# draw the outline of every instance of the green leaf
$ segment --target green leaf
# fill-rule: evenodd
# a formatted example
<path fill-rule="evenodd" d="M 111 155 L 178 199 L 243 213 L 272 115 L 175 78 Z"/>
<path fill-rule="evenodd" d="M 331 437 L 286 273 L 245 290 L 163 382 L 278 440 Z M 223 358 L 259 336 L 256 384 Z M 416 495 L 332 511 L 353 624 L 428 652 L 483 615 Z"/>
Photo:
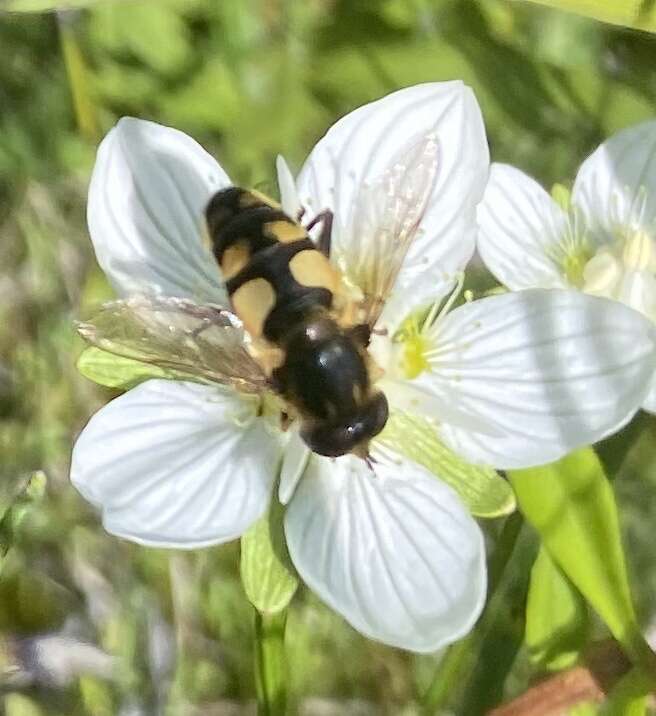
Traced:
<path fill-rule="evenodd" d="M 113 701 L 111 687 L 104 681 L 98 678 L 91 676 L 79 676 L 78 685 L 81 700 L 89 713 L 93 713 L 96 716 L 110 716 L 116 712 L 116 705 Z"/>
<path fill-rule="evenodd" d="M 646 644 L 637 623 L 628 582 L 625 558 L 621 542 L 617 509 L 612 489 L 606 477 L 599 459 L 591 448 L 584 448 L 556 462 L 545 466 L 508 472 L 519 507 L 527 519 L 538 531 L 545 547 L 555 562 L 602 618 L 632 659 L 651 659 L 651 653 Z"/>
<path fill-rule="evenodd" d="M 43 712 L 40 708 L 37 703 L 26 696 L 18 693 L 10 693 L 3 699 L 4 703 L 4 713 L 8 716 L 42 716 Z"/>
<path fill-rule="evenodd" d="M 522 606 L 525 602 L 529 585 L 530 567 L 534 562 L 538 551 L 538 541 L 532 530 L 522 528 L 523 522 L 520 514 L 508 517 L 490 559 L 490 590 L 485 610 L 474 633 L 475 663 L 469 674 L 461 674 L 462 684 L 462 700 L 459 705 L 458 713 L 468 716 L 487 716 L 504 698 L 505 690 L 523 645 L 525 622 Z"/>
<path fill-rule="evenodd" d="M 639 668 L 633 668 L 614 685 L 600 711 L 601 716 L 647 716 L 647 708 L 650 693 L 653 687 L 653 680 Z"/>
<path fill-rule="evenodd" d="M 5 0 L 5 2 L 0 2 L 0 11 L 4 10 L 12 12 L 43 12 L 60 10 L 85 8 L 95 4 L 100 0 Z"/>
<path fill-rule="evenodd" d="M 129 2 L 103 2 L 94 7 L 90 22 L 90 34 L 92 41 L 116 53 L 129 53 L 156 72 L 164 74 L 174 74 L 179 72 L 193 56 L 193 41 L 189 28 L 184 19 L 185 3 L 143 0 L 133 0 Z"/>
<path fill-rule="evenodd" d="M 191 376 L 172 370 L 167 370 L 133 359 L 118 356 L 91 345 L 85 349 L 77 360 L 77 367 L 79 372 L 91 381 L 107 387 L 123 390 L 127 390 L 146 380 L 152 379 L 193 380 Z"/>
<path fill-rule="evenodd" d="M 298 586 L 298 579 L 289 557 L 284 536 L 283 525 L 284 507 L 273 499 L 269 512 L 252 526 L 241 538 L 241 557 L 240 570 L 243 587 L 249 600 L 258 611 L 264 614 L 272 614 L 282 611 L 288 605 Z"/>
<path fill-rule="evenodd" d="M 582 702 L 571 708 L 567 713 L 567 716 L 597 716 L 599 712 L 599 707 L 596 703 L 592 702 Z"/>
<path fill-rule="evenodd" d="M 58 15 L 61 47 L 74 109 L 79 130 L 82 135 L 95 143 L 100 139 L 102 135 L 93 98 L 90 93 L 88 68 L 74 28 L 65 15 Z"/>
<path fill-rule="evenodd" d="M 656 33 L 656 5 L 650 0 L 527 0 L 532 2 L 590 17 L 608 23 L 625 26 Z"/>
<path fill-rule="evenodd" d="M 469 464 L 448 448 L 438 437 L 436 431 L 427 420 L 404 413 L 393 413 L 378 440 L 387 447 L 427 468 L 456 491 L 474 516 L 489 518 L 498 517 L 513 512 L 516 505 L 512 489 L 508 483 L 494 469 Z"/>
<path fill-rule="evenodd" d="M 13 496 L 1 506 L 5 510 L 1 513 L 0 524 L 0 558 L 4 557 L 12 546 L 17 532 L 24 519 L 39 501 L 44 497 L 47 480 L 45 473 L 41 471 L 36 471 L 21 479 L 18 484 L 13 486 Z"/>
<path fill-rule="evenodd" d="M 580 593 L 556 566 L 546 550 L 542 547 L 531 571 L 526 611 L 526 622 L 525 641 L 528 647 L 531 660 L 548 670 L 560 670 L 572 666 L 577 660 L 588 635 L 589 620 L 586 604 Z"/>

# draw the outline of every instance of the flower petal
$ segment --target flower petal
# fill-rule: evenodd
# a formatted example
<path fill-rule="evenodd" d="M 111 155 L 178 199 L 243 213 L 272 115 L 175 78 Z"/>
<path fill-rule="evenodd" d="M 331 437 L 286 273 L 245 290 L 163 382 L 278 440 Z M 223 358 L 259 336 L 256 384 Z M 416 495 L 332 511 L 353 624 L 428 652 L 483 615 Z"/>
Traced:
<path fill-rule="evenodd" d="M 510 289 L 568 287 L 562 270 L 552 258 L 567 229 L 567 218 L 564 212 L 541 186 L 531 178 L 511 165 L 493 164 L 483 200 L 478 208 L 477 215 L 479 229 L 477 248 L 485 264 L 498 280 Z"/>
<path fill-rule="evenodd" d="M 297 420 L 289 429 L 289 438 L 285 447 L 281 469 L 278 493 L 278 498 L 281 504 L 286 505 L 293 495 L 297 485 L 304 471 L 310 455 L 310 450 L 300 436 L 300 426 Z"/>
<path fill-rule="evenodd" d="M 617 299 L 641 313 L 651 320 L 656 322 L 656 276 L 645 270 L 626 270 L 619 283 L 617 293 Z"/>
<path fill-rule="evenodd" d="M 329 605 L 345 617 L 354 627 L 367 636 L 392 645 L 419 652 L 433 651 L 458 639 L 471 629 L 483 605 L 486 588 L 485 557 L 482 534 L 453 491 L 416 464 L 377 462 L 373 473 L 361 459 L 349 456 L 331 460 L 313 455 L 287 510 L 285 528 L 290 555 L 298 571 L 309 586 Z"/>
<path fill-rule="evenodd" d="M 261 419 L 254 417 L 257 404 L 232 393 L 197 384 L 151 379 L 103 407 L 86 426 L 75 445 L 72 458 L 71 479 L 83 496 L 102 510 L 103 524 L 109 532 L 142 544 L 183 548 L 199 547 L 230 540 L 242 534 L 267 508 L 280 456 L 280 445 Z"/>
<path fill-rule="evenodd" d="M 293 176 L 289 167 L 283 156 L 278 155 L 276 161 L 276 166 L 279 190 L 280 194 L 280 203 L 283 211 L 289 216 L 293 218 L 297 217 L 301 209 L 301 205 L 298 196 L 295 182 Z"/>
<path fill-rule="evenodd" d="M 483 299 L 457 308 L 435 326 L 436 347 L 429 360 L 431 368 L 412 382 L 440 398 L 449 411 L 460 411 L 458 422 L 445 421 L 438 426 L 442 439 L 456 452 L 475 463 L 483 463 L 498 468 L 522 468 L 556 460 L 577 447 L 595 442 L 625 425 L 645 398 L 656 361 L 656 331 L 652 324 L 636 312 L 615 301 L 589 296 L 573 291 L 533 289 Z M 435 421 L 443 419 L 439 413 L 432 416 Z M 481 431 L 483 421 L 490 427 Z"/>
<path fill-rule="evenodd" d="M 647 121 L 619 132 L 603 143 L 581 165 L 573 189 L 572 202 L 581 209 L 587 218 L 588 226 L 603 239 L 611 240 L 619 230 L 629 228 L 649 228 L 656 219 L 656 121 Z"/>
<path fill-rule="evenodd" d="M 454 275 L 463 270 L 475 249 L 475 206 L 481 199 L 489 166 L 489 156 L 482 117 L 473 92 L 459 81 L 418 85 L 403 89 L 353 111 L 336 123 L 318 143 L 307 160 L 298 178 L 299 195 L 310 216 L 328 208 L 333 211 L 332 251 L 335 259 L 351 266 L 377 253 L 376 240 L 386 219 L 372 206 L 382 203 L 370 195 L 387 173 L 394 175 L 423 139 L 432 136 L 437 144 L 437 166 L 425 176 L 427 183 L 425 200 L 416 235 L 397 281 L 397 292 L 402 292 L 412 285 L 412 293 L 404 296 L 406 308 L 420 304 L 426 296 L 446 293 L 452 285 Z M 402 192 L 410 191 L 408 185 L 422 182 L 421 164 L 417 174 L 403 180 Z"/>
<path fill-rule="evenodd" d="M 642 405 L 642 409 L 652 414 L 656 414 L 656 372 L 652 380 L 650 389 L 646 398 Z"/>
<path fill-rule="evenodd" d="M 217 264 L 203 241 L 205 205 L 213 194 L 230 183 L 224 171 L 195 141 L 182 132 L 147 121 L 123 117 L 100 144 L 89 190 L 88 224 L 98 261 L 119 295 L 153 292 L 225 304 L 227 299 Z"/>

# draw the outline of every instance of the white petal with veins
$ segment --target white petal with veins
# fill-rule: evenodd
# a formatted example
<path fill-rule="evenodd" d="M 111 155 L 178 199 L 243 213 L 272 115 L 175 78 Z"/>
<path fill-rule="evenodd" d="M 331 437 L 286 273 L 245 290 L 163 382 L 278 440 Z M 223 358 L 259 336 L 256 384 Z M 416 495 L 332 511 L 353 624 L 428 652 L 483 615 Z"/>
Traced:
<path fill-rule="evenodd" d="M 289 439 L 285 447 L 281 469 L 278 494 L 278 498 L 281 504 L 286 505 L 293 495 L 297 485 L 302 476 L 311 453 L 309 449 L 300 436 L 299 430 L 300 426 L 297 420 L 289 429 Z"/>
<path fill-rule="evenodd" d="M 582 210 L 592 231 L 605 240 L 612 241 L 616 236 L 617 229 L 653 228 L 656 221 L 656 121 L 647 121 L 619 132 L 603 143 L 583 162 L 577 175 L 572 194 L 572 202 Z"/>
<path fill-rule="evenodd" d="M 479 615 L 486 593 L 485 554 L 481 532 L 454 492 L 421 467 L 411 462 L 377 462 L 372 473 L 363 460 L 350 456 L 332 460 L 314 455 L 287 509 L 285 529 L 290 555 L 300 575 L 318 595 L 363 634 L 388 644 L 419 652 L 433 651 L 458 639 L 470 630 Z"/>
<path fill-rule="evenodd" d="M 293 219 L 297 219 L 301 206 L 298 196 L 294 179 L 290 169 L 282 155 L 278 155 L 276 161 L 276 166 L 280 196 L 280 201 L 283 211 Z"/>
<path fill-rule="evenodd" d="M 191 383 L 151 379 L 112 401 L 92 417 L 74 445 L 70 479 L 85 498 L 101 509 L 104 526 L 109 532 L 142 544 L 166 547 L 195 548 L 227 541 L 239 536 L 264 513 L 268 505 L 281 454 L 280 442 L 261 418 L 256 417 L 256 402 L 238 397 L 236 393 Z"/>
<path fill-rule="evenodd" d="M 498 280 L 510 289 L 567 287 L 568 283 L 563 274 L 563 270 L 553 259 L 568 229 L 568 222 L 566 214 L 540 185 L 527 175 L 511 166 L 497 163 L 491 165 L 490 175 L 483 200 L 479 206 L 477 214 L 479 230 L 477 247 L 485 264 Z"/>
<path fill-rule="evenodd" d="M 216 261 L 210 252 L 204 236 L 204 210 L 210 196 L 230 184 L 228 177 L 215 160 L 192 139 L 180 131 L 151 122 L 124 117 L 106 136 L 99 148 L 89 190 L 88 209 L 89 228 L 98 261 L 115 289 L 121 295 L 152 292 L 227 305 L 227 298 Z"/>
<path fill-rule="evenodd" d="M 577 447 L 593 443 L 623 427 L 645 399 L 656 362 L 656 327 L 636 312 L 619 303 L 573 291 L 533 289 L 482 299 L 456 308 L 434 326 L 434 349 L 427 358 L 431 368 L 420 375 L 421 386 L 446 405 L 439 431 L 442 439 L 467 460 L 500 468 L 526 467 L 556 460 Z M 449 411 L 460 413 L 458 422 L 449 422 Z M 440 423 L 442 415 L 437 410 L 434 419 Z M 490 430 L 480 430 L 480 423 L 488 424 Z M 471 427 L 464 427 L 471 416 Z"/>
<path fill-rule="evenodd" d="M 642 405 L 642 409 L 653 414 L 656 414 L 656 371 L 652 379 L 650 389 L 648 394 L 645 400 Z"/>
<path fill-rule="evenodd" d="M 332 237 L 333 260 L 352 266 L 376 258 L 388 211 L 375 208 L 394 205 L 378 196 L 372 207 L 371 194 L 374 187 L 386 185 L 385 175 L 401 177 L 397 200 L 404 192 L 415 191 L 418 203 L 425 203 L 418 218 L 417 233 L 397 281 L 397 296 L 407 311 L 428 297 L 447 292 L 473 253 L 476 233 L 475 206 L 481 199 L 489 167 L 489 154 L 480 110 L 472 91 L 459 81 L 418 85 L 401 90 L 355 110 L 337 122 L 318 143 L 307 160 L 298 178 L 299 197 L 310 216 L 329 208 L 335 213 Z M 405 173 L 399 170 L 429 138 L 436 143 L 436 165 L 433 172 L 420 160 Z"/>

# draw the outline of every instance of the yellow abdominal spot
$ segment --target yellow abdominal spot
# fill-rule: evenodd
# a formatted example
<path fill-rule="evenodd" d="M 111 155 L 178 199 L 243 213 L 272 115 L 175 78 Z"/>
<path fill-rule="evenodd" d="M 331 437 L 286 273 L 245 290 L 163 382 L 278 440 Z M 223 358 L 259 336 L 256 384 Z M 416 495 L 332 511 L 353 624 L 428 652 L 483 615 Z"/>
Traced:
<path fill-rule="evenodd" d="M 291 221 L 283 220 L 278 220 L 264 223 L 263 229 L 265 234 L 283 243 L 289 243 L 307 238 L 307 232 L 301 225 Z"/>
<path fill-rule="evenodd" d="M 281 209 L 280 204 L 261 192 L 252 189 L 243 192 L 240 199 L 240 206 L 243 208 L 248 208 L 261 203 L 276 209 Z"/>
<path fill-rule="evenodd" d="M 317 250 L 313 249 L 309 249 L 298 252 L 291 260 L 288 266 L 294 278 L 300 285 L 308 287 L 323 287 L 335 293 L 339 286 L 339 276 L 336 271 L 325 256 Z"/>
<path fill-rule="evenodd" d="M 246 329 L 253 337 L 259 337 L 263 332 L 264 324 L 271 310 L 275 304 L 276 297 L 274 289 L 268 281 L 262 278 L 256 278 L 241 285 L 231 296 L 231 300 L 236 313 L 243 322 Z"/>
<path fill-rule="evenodd" d="M 242 240 L 226 248 L 223 254 L 221 261 L 221 267 L 224 279 L 228 280 L 232 278 L 247 265 L 250 259 L 250 252 L 248 247 Z"/>

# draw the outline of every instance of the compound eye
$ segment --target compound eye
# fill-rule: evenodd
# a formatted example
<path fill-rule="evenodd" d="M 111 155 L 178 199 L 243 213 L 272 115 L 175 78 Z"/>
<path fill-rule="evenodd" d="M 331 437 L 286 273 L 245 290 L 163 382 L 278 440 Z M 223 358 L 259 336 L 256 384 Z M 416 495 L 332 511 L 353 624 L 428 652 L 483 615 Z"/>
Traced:
<path fill-rule="evenodd" d="M 369 404 L 368 415 L 368 425 L 369 437 L 372 438 L 379 434 L 386 425 L 389 415 L 389 406 L 386 396 L 381 392 L 377 392 L 372 398 Z"/>
<path fill-rule="evenodd" d="M 340 428 L 331 430 L 327 429 L 321 424 L 310 430 L 301 432 L 302 438 L 310 449 L 317 454 L 328 457 L 338 457 L 350 452 L 352 442 L 348 437 L 344 435 L 344 429 Z"/>
<path fill-rule="evenodd" d="M 316 423 L 310 428 L 302 430 L 301 436 L 311 450 L 318 454 L 330 457 L 337 457 L 352 452 L 359 444 L 366 443 L 382 431 L 387 421 L 389 412 L 387 400 L 383 393 L 376 393 L 366 405 L 364 409 L 349 420 L 342 420 L 339 424 L 323 421 Z"/>

